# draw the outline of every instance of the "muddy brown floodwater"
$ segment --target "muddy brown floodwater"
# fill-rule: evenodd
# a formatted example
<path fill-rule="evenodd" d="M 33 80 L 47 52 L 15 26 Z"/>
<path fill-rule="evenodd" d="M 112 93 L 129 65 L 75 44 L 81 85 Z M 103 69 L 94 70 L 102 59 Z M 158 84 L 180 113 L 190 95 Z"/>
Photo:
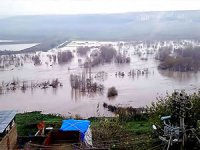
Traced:
<path fill-rule="evenodd" d="M 41 66 L 35 66 L 31 63 L 26 63 L 21 67 L 15 68 L 11 70 L 0 71 L 0 82 L 5 81 L 12 81 L 14 78 L 22 81 L 39 81 L 51 80 L 57 78 L 63 83 L 63 86 L 56 89 L 51 88 L 45 89 L 29 89 L 25 91 L 17 90 L 0 95 L 0 110 L 13 109 L 20 111 L 42 111 L 45 113 L 58 113 L 64 115 L 73 115 L 78 114 L 83 117 L 98 116 L 98 115 L 105 116 L 113 115 L 102 107 L 103 101 L 109 104 L 127 106 L 140 107 L 144 107 L 151 104 L 152 101 L 156 101 L 156 97 L 161 96 L 165 96 L 167 91 L 169 94 L 175 90 L 180 90 L 184 89 L 188 92 L 198 91 L 200 83 L 200 73 L 189 73 L 165 71 L 158 70 L 157 67 L 159 62 L 155 60 L 153 55 L 148 56 L 148 60 L 142 60 L 137 56 L 130 53 L 131 59 L 131 64 L 116 64 L 114 63 L 101 65 L 92 68 L 92 75 L 94 75 L 100 71 L 104 71 L 108 73 L 107 77 L 105 81 L 96 81 L 105 85 L 105 89 L 103 93 L 84 94 L 80 92 L 71 90 L 70 82 L 69 78 L 71 73 L 80 73 L 83 69 L 78 66 L 78 57 L 76 56 L 70 63 L 62 65 L 48 65 L 43 63 Z M 133 69 L 142 69 L 144 68 L 148 68 L 148 74 L 141 75 L 129 76 L 128 72 Z M 107 97 L 107 89 L 112 86 L 115 86 L 118 91 L 118 96 L 109 100 Z M 120 71 L 126 74 L 122 77 L 116 76 L 115 73 Z M 99 109 L 96 107 L 99 105 Z"/>

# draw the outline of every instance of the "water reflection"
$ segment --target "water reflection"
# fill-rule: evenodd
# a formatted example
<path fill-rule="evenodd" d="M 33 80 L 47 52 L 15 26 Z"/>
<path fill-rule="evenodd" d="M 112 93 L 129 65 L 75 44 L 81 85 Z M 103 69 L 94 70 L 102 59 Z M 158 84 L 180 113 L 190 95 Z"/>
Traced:
<path fill-rule="evenodd" d="M 181 72 L 166 70 L 158 70 L 161 75 L 172 79 L 177 81 L 182 82 L 190 80 L 194 80 L 198 81 L 198 76 L 199 78 L 200 73 L 196 72 Z"/>
<path fill-rule="evenodd" d="M 58 90 L 58 88 L 52 88 L 53 94 L 56 95 Z"/>
<path fill-rule="evenodd" d="M 80 114 L 83 116 L 92 116 L 97 114 L 97 107 L 98 105 L 100 114 L 107 114 L 108 112 L 101 107 L 104 102 L 115 105 L 139 107 L 151 104 L 151 102 L 156 100 L 156 97 L 161 95 L 165 96 L 167 90 L 170 94 L 175 89 L 179 90 L 184 89 L 188 91 L 197 90 L 200 84 L 199 73 L 194 73 L 188 72 L 188 73 L 157 70 L 158 62 L 155 60 L 153 55 L 148 56 L 148 60 L 141 60 L 141 56 L 138 56 L 139 50 L 134 54 L 129 56 L 132 58 L 130 64 L 121 64 L 111 63 L 92 67 L 91 72 L 89 69 L 85 69 L 78 63 L 78 59 L 81 59 L 84 63 L 84 58 L 75 55 L 73 59 L 68 63 L 60 65 L 56 63 L 53 63 L 53 58 L 56 52 L 50 51 L 47 53 L 40 52 L 42 64 L 41 66 L 34 66 L 31 60 L 31 55 L 29 56 L 17 57 L 16 59 L 21 58 L 25 63 L 21 67 L 16 67 L 11 71 L 9 70 L 0 72 L 0 81 L 10 82 L 15 79 L 17 81 L 28 81 L 30 88 L 24 91 L 19 88 L 15 90 L 9 90 L 0 88 L 0 109 L 14 109 L 26 111 L 39 110 L 49 113 L 74 114 Z M 82 72 L 91 73 L 91 78 L 93 78 L 93 82 L 104 85 L 104 90 L 96 92 L 81 92 L 81 90 L 71 88 L 70 78 L 70 74 L 81 75 Z M 56 88 L 36 88 L 30 85 L 31 81 L 37 85 L 42 82 L 50 82 L 58 78 L 63 85 Z M 113 86 L 118 90 L 118 96 L 113 98 L 107 98 L 107 89 Z M 134 47 L 131 45 L 127 53 L 131 54 L 136 51 L 137 45 Z M 64 49 L 76 50 L 76 47 L 65 47 Z M 148 68 L 148 73 L 143 71 Z M 52 60 L 48 59 L 52 55 Z M 45 57 L 48 54 L 49 56 Z"/>
<path fill-rule="evenodd" d="M 94 99 L 95 97 L 99 97 L 104 95 L 103 91 L 99 92 L 83 92 L 78 89 L 71 89 L 71 99 L 74 100 L 76 101 L 74 102 L 82 101 L 80 100 L 87 99 L 87 98 Z"/>

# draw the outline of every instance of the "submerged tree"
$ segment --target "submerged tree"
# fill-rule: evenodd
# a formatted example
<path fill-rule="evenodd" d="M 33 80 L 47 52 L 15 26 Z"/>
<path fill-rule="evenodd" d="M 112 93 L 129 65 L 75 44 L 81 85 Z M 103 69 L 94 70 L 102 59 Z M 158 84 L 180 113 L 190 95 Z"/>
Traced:
<path fill-rule="evenodd" d="M 100 54 L 101 58 L 105 61 L 103 62 L 111 62 L 114 57 L 115 55 L 116 57 L 116 53 L 117 53 L 115 49 L 113 47 L 109 46 L 102 46 L 100 49 Z"/>
<path fill-rule="evenodd" d="M 57 57 L 59 65 L 60 64 L 68 62 L 73 58 L 73 55 L 71 51 L 66 51 L 62 52 L 58 52 L 58 56 Z"/>
<path fill-rule="evenodd" d="M 41 63 L 42 63 L 39 55 L 36 55 L 32 57 L 32 59 L 34 63 L 34 65 L 41 65 Z"/>
<path fill-rule="evenodd" d="M 120 52 L 116 57 L 115 60 L 117 63 L 130 63 L 130 57 L 126 57 L 126 56 L 121 54 Z"/>
<path fill-rule="evenodd" d="M 84 56 L 90 51 L 90 47 L 86 46 L 85 47 L 81 46 L 77 48 L 77 53 L 82 56 Z"/>
<path fill-rule="evenodd" d="M 160 69 L 167 69 L 175 71 L 198 71 L 200 68 L 200 47 L 198 46 L 194 46 L 196 47 L 189 47 L 181 48 L 174 50 L 174 51 L 173 55 L 167 51 L 161 50 L 163 51 L 160 51 L 158 57 L 161 62 L 159 66 Z"/>

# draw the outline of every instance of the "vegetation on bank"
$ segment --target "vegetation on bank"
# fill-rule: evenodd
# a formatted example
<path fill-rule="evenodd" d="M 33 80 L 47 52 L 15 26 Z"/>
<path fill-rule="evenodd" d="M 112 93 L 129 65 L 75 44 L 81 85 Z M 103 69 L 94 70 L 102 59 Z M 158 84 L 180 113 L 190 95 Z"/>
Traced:
<path fill-rule="evenodd" d="M 181 94 L 185 95 L 188 100 L 192 103 L 192 108 L 186 112 L 185 124 L 187 125 L 186 128 L 195 128 L 197 136 L 200 136 L 200 129 L 199 125 L 200 115 L 200 91 L 192 94 L 186 94 L 185 92 L 168 94 L 166 97 L 157 99 L 157 102 L 153 102 L 152 105 L 146 108 L 140 109 L 129 107 L 126 108 L 109 105 L 104 102 L 103 107 L 114 113 L 116 117 L 110 117 L 112 118 L 104 117 L 98 117 L 88 118 L 91 122 L 91 126 L 93 139 L 93 145 L 96 147 L 103 147 L 113 149 L 151 149 L 156 147 L 156 149 L 163 148 L 162 142 L 158 139 L 158 135 L 153 134 L 152 125 L 155 124 L 162 129 L 164 125 L 160 118 L 163 116 L 172 115 L 172 123 L 179 124 L 179 118 L 176 118 L 172 101 L 175 97 L 174 98 L 175 94 Z M 18 133 L 20 136 L 25 135 L 33 135 L 37 130 L 37 125 L 40 121 L 44 121 L 47 126 L 50 125 L 58 129 L 61 125 L 62 120 L 67 118 L 57 115 L 45 115 L 40 112 L 29 112 L 31 113 L 18 114 L 16 118 Z M 189 146 L 193 148 L 191 149 L 199 148 L 198 142 L 191 135 L 189 139 L 186 143 L 187 146 L 189 142 Z"/>
<path fill-rule="evenodd" d="M 147 120 L 141 121 L 133 121 L 135 120 L 125 122 L 119 119 L 119 117 L 115 117 L 117 118 L 94 118 L 91 120 L 92 124 L 91 126 L 93 139 L 93 145 L 96 147 L 101 147 L 113 149 L 148 149 L 149 146 L 150 148 L 152 144 L 151 135 L 151 125 Z"/>
<path fill-rule="evenodd" d="M 152 102 L 151 106 L 147 108 L 147 110 L 149 117 L 150 122 L 155 123 L 161 125 L 162 123 L 160 119 L 161 116 L 172 115 L 174 115 L 174 110 L 173 101 L 175 98 L 176 94 L 180 94 L 177 92 L 173 92 L 175 93 L 169 94 L 168 93 L 166 97 L 159 97 L 156 102 Z M 192 108 L 186 112 L 186 123 L 194 127 L 197 127 L 198 121 L 199 119 L 200 121 L 200 91 L 190 94 L 188 94 L 183 91 L 182 90 L 181 94 L 185 95 L 192 104 Z M 179 119 L 175 118 L 173 119 L 175 119 L 179 121 Z"/>
<path fill-rule="evenodd" d="M 151 106 L 147 108 L 147 111 L 149 116 L 149 120 L 151 123 L 156 125 L 156 128 L 154 136 L 158 138 L 159 135 L 164 136 L 165 130 L 164 131 L 163 132 L 164 127 L 164 125 L 166 130 L 167 127 L 163 124 L 165 122 L 161 121 L 161 117 L 166 116 L 171 116 L 169 124 L 173 127 L 175 128 L 180 127 L 181 130 L 181 121 L 180 119 L 184 117 L 184 126 L 185 130 L 184 131 L 178 130 L 180 135 L 179 135 L 178 139 L 182 140 L 182 135 L 184 132 L 185 138 L 184 137 L 185 146 L 184 150 L 193 150 L 200 149 L 200 142 L 199 140 L 200 134 L 200 90 L 196 93 L 188 94 L 183 91 L 181 92 L 175 92 L 171 94 L 168 94 L 166 97 L 162 98 L 163 97 L 158 98 L 156 102 L 153 102 Z M 181 143 L 172 145 L 172 149 L 181 149 Z M 176 139 L 176 137 L 173 138 Z"/>
<path fill-rule="evenodd" d="M 146 120 L 136 121 L 132 120 L 128 121 L 123 121 L 118 117 L 113 118 L 99 117 L 98 118 L 94 117 L 88 119 L 91 121 L 91 125 L 93 140 L 93 145 L 97 147 L 105 147 L 114 149 L 125 148 L 131 148 L 140 149 L 142 144 L 143 148 L 141 149 L 146 149 L 151 143 L 151 138 L 150 140 L 151 132 L 151 124 Z M 35 112 L 29 112 L 25 113 L 17 114 L 16 119 L 18 134 L 18 136 L 27 136 L 34 135 L 37 131 L 37 125 L 40 121 L 44 121 L 47 127 L 48 126 L 53 126 L 55 130 L 61 127 L 62 119 L 68 119 L 62 116 L 49 114 L 40 114 L 42 113 L 37 111 Z M 79 119 L 81 118 L 76 118 Z"/>
<path fill-rule="evenodd" d="M 67 119 L 68 118 L 60 115 L 50 114 L 43 114 L 39 111 L 33 111 L 35 112 L 30 112 L 20 113 L 16 115 L 16 120 L 18 132 L 19 137 L 20 136 L 25 136 L 32 135 L 37 132 L 37 124 L 42 121 L 46 122 L 46 126 L 54 126 L 55 128 L 59 128 L 63 119 Z M 97 127 L 98 125 L 99 127 L 103 125 L 104 127 L 115 126 L 122 128 L 127 131 L 130 131 L 136 134 L 150 133 L 151 132 L 151 128 L 150 123 L 146 120 L 137 120 L 139 121 L 133 120 L 127 120 L 127 121 L 120 119 L 119 115 L 118 117 L 115 118 L 111 117 L 112 118 L 106 117 L 93 117 L 88 119 L 91 121 L 91 125 L 92 129 Z M 76 119 L 81 119 L 81 118 L 77 116 L 78 118 Z M 109 123 L 106 125 L 104 124 Z"/>
<path fill-rule="evenodd" d="M 60 126 L 62 121 L 64 118 L 63 116 L 50 114 L 43 114 L 39 111 L 33 111 L 35 112 L 30 112 L 20 113 L 16 115 L 16 120 L 18 136 L 25 136 L 34 135 L 37 131 L 37 124 L 42 121 L 43 121 L 47 124 L 45 125 L 50 125 L 54 127 L 58 127 Z"/>

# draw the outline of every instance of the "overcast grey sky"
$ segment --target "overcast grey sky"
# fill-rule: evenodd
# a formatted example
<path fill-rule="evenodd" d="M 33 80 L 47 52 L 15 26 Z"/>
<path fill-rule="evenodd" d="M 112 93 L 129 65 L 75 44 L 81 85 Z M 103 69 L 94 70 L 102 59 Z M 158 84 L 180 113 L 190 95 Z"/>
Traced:
<path fill-rule="evenodd" d="M 200 10 L 200 1 L 198 0 L 0 0 L 0 16 L 26 15 L 49 14 L 80 14 L 103 13 L 120 13 L 125 12 L 146 11 L 154 11 L 177 10 Z"/>

